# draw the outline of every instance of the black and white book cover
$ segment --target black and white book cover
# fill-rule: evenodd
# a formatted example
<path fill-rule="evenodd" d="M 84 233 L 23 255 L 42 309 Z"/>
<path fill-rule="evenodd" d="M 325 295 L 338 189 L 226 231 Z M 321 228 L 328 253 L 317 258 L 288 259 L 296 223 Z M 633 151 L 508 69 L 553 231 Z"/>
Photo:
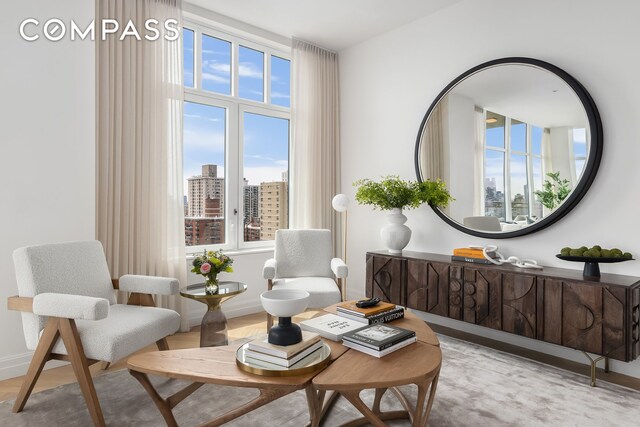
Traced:
<path fill-rule="evenodd" d="M 382 350 L 416 335 L 415 332 L 386 324 L 372 324 L 348 333 L 344 334 L 343 340 L 357 343 L 378 350 Z"/>

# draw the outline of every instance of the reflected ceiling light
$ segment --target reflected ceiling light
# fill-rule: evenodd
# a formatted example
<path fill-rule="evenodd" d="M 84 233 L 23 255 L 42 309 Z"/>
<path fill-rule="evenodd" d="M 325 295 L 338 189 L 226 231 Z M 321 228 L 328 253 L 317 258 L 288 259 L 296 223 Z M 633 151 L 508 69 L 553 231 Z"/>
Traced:
<path fill-rule="evenodd" d="M 486 121 L 487 124 L 492 124 L 497 122 L 498 120 L 496 118 L 490 117 L 492 118 L 487 118 Z"/>

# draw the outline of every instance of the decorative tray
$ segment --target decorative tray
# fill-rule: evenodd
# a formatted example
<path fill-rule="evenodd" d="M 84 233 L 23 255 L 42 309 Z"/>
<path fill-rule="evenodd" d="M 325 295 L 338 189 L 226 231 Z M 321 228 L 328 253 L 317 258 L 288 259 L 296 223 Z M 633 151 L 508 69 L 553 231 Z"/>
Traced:
<path fill-rule="evenodd" d="M 236 362 L 238 367 L 243 371 L 258 375 L 276 377 L 283 377 L 303 375 L 315 372 L 321 370 L 330 363 L 331 349 L 328 344 L 324 343 L 322 347 L 312 353 L 289 367 L 280 366 L 275 364 L 245 357 L 245 351 L 248 347 L 248 343 L 240 347 L 236 352 Z"/>
<path fill-rule="evenodd" d="M 583 271 L 583 276 L 594 277 L 600 277 L 599 263 L 616 263 L 633 260 L 633 258 L 620 258 L 622 257 L 614 258 L 609 257 L 605 258 L 601 257 L 597 258 L 595 257 L 573 256 L 566 256 L 558 254 L 557 253 L 556 257 L 562 260 L 576 262 L 584 262 L 585 264 Z"/>

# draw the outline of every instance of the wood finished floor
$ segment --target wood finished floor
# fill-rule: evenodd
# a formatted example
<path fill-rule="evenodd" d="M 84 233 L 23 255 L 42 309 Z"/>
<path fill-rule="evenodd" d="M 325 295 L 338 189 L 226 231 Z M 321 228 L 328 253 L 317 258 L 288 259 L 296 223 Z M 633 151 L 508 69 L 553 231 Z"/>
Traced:
<path fill-rule="evenodd" d="M 503 343 L 432 324 L 431 326 L 436 332 L 476 343 L 499 350 L 515 354 L 585 375 L 585 381 L 588 381 L 588 367 L 582 364 L 566 360 Z M 229 319 L 228 324 L 229 341 L 259 335 L 266 332 L 266 316 L 263 312 Z M 34 392 L 45 390 L 76 381 L 70 365 L 44 370 L 35 387 Z M 199 347 L 199 326 L 189 332 L 176 334 L 167 338 L 171 349 Z M 600 368 L 597 378 L 635 389 L 640 391 L 640 379 L 614 373 L 605 374 Z M 0 382 L 0 401 L 15 398 L 20 388 L 24 377 L 17 377 Z M 126 365 L 126 358 L 108 367 L 106 371 L 101 369 L 101 364 L 96 364 L 90 368 L 93 376 L 103 375 L 108 372 L 125 369 Z M 293 319 L 298 321 L 313 317 L 318 312 L 310 310 Z M 154 351 L 158 349 L 155 345 L 151 345 L 139 351 L 141 352 Z"/>

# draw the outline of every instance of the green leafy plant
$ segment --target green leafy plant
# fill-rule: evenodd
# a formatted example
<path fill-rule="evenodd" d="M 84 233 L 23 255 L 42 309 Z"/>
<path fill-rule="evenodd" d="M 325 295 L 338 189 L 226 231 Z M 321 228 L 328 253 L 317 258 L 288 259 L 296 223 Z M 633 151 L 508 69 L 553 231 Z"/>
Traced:
<path fill-rule="evenodd" d="M 440 180 L 432 181 L 428 180 L 424 182 L 408 181 L 403 180 L 396 176 L 390 175 L 384 177 L 378 182 L 367 179 L 361 179 L 354 182 L 353 185 L 358 187 L 355 197 L 359 204 L 371 205 L 382 210 L 390 210 L 395 208 L 406 209 L 411 209 L 416 208 L 425 203 L 435 207 L 443 207 L 448 205 L 453 199 L 449 193 L 444 182 Z"/>
<path fill-rule="evenodd" d="M 564 199 L 568 196 L 571 190 L 570 183 L 567 179 L 560 179 L 560 172 L 552 172 L 545 175 L 551 179 L 546 179 L 543 185 L 543 190 L 534 191 L 534 193 L 539 199 L 542 205 L 550 210 L 560 205 Z"/>

